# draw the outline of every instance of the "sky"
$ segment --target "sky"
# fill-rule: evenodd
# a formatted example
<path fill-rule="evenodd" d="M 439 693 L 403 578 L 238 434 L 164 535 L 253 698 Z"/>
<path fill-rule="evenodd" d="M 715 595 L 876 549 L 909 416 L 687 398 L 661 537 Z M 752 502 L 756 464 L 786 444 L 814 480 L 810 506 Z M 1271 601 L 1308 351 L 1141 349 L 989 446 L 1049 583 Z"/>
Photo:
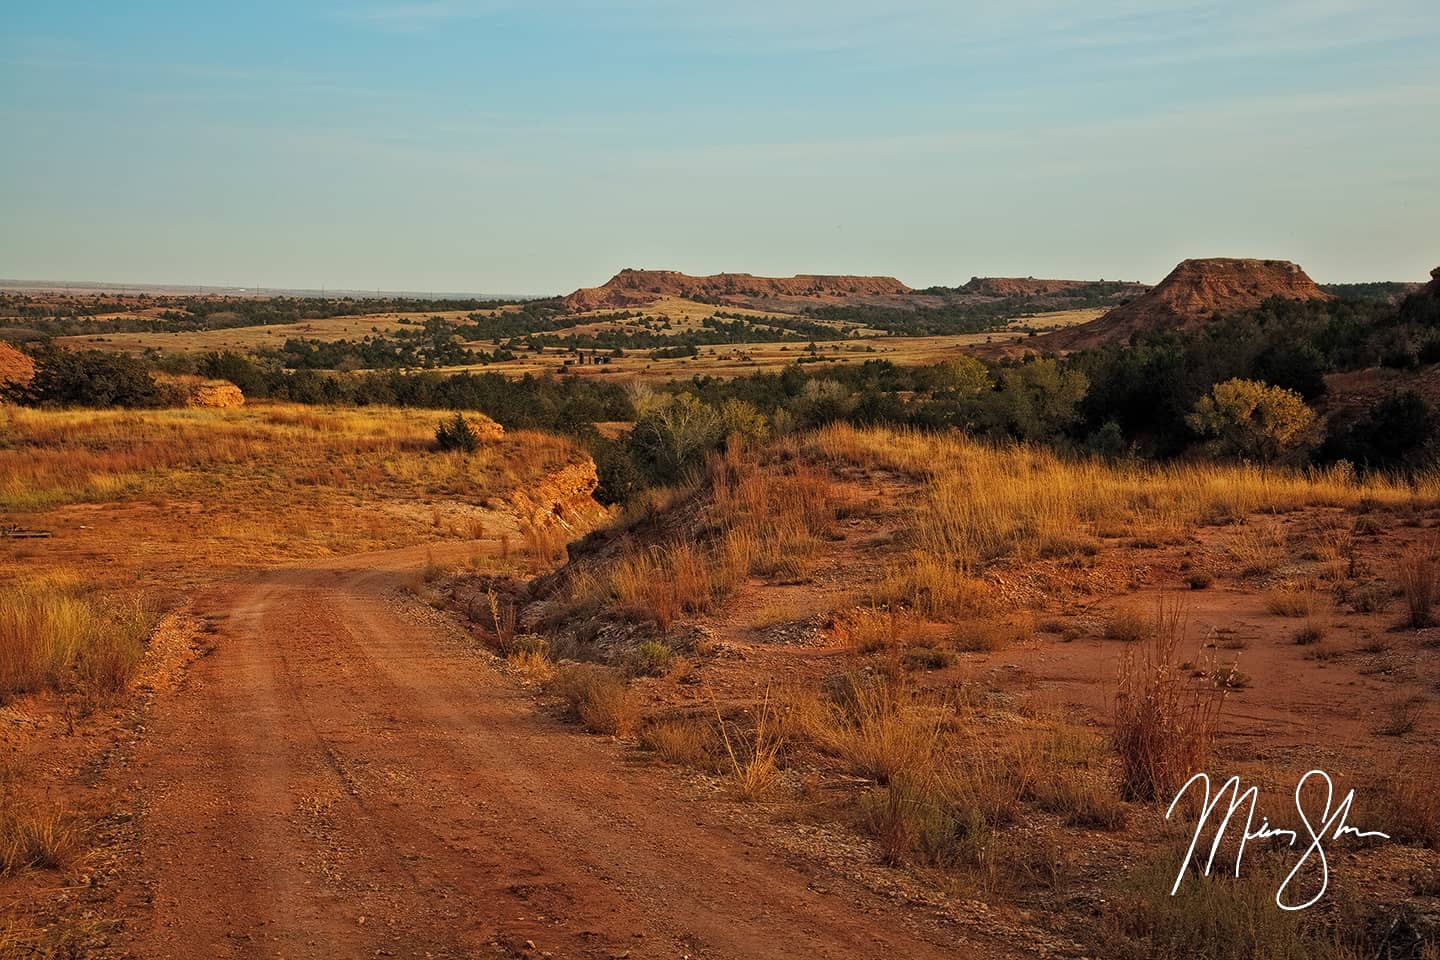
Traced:
<path fill-rule="evenodd" d="M 988 275 L 1157 280 L 1186 256 L 1254 256 L 1295 260 L 1320 282 L 1423 279 L 1440 261 L 1440 11 L 1434 0 L 1218 0 L 980 0 L 725 0 L 462 0 L 25 3 L 7 0 L 0 14 L 0 278 L 544 294 L 600 283 L 623 266 L 711 272 L 887 274 L 919 287 Z"/>

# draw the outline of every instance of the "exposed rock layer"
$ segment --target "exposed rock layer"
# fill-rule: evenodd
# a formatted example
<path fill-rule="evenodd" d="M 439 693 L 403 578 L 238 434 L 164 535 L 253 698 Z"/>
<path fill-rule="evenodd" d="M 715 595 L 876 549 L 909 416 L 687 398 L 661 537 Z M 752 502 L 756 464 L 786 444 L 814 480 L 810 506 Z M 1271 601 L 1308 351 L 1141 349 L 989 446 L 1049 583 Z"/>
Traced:
<path fill-rule="evenodd" d="M 578 311 L 642 306 L 665 296 L 681 297 L 711 301 L 729 298 L 790 298 L 805 297 L 842 299 L 852 296 L 878 296 L 907 294 L 912 289 L 891 277 L 828 275 L 802 275 L 786 278 L 759 277 L 742 273 L 724 273 L 707 276 L 691 276 L 676 271 L 625 269 L 600 287 L 582 288 L 564 299 L 568 307 Z"/>
<path fill-rule="evenodd" d="M 1238 313 L 1256 307 L 1272 297 L 1300 300 L 1331 298 L 1297 265 L 1289 261 L 1225 258 L 1184 260 L 1162 282 L 1141 297 L 1113 309 L 1093 321 L 1047 335 L 1030 344 L 1034 349 L 1077 350 L 1128 339 L 1134 332 L 1195 328 L 1214 316 Z"/>

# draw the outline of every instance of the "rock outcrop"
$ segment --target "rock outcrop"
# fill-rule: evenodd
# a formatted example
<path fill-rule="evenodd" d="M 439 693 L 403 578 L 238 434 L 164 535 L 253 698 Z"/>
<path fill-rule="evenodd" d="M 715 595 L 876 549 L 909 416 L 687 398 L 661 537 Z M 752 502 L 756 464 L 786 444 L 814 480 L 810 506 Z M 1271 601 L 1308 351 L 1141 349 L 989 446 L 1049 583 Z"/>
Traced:
<path fill-rule="evenodd" d="M 552 473 L 542 482 L 529 488 L 515 491 L 509 498 L 521 521 L 541 529 L 557 523 L 578 535 L 590 531 L 604 516 L 607 511 L 592 497 L 598 486 L 597 467 L 591 458 L 585 457 L 567 465 Z"/>
<path fill-rule="evenodd" d="M 157 384 L 171 405 L 194 408 L 230 408 L 243 406 L 245 399 L 239 387 L 229 381 L 181 375 L 155 376 Z"/>
<path fill-rule="evenodd" d="M 579 289 L 563 300 L 570 309 L 580 311 L 637 307 L 667 296 L 713 301 L 777 298 L 807 298 L 839 300 L 854 296 L 889 296 L 911 293 L 911 288 L 892 277 L 825 275 L 802 275 L 786 278 L 759 277 L 742 273 L 725 273 L 707 276 L 691 276 L 676 271 L 624 269 L 601 287 Z"/>
<path fill-rule="evenodd" d="M 1085 349 L 1112 342 L 1126 341 L 1134 332 L 1194 328 L 1217 315 L 1235 314 L 1254 308 L 1273 297 L 1298 300 L 1330 299 L 1299 266 L 1289 261 L 1224 258 L 1184 260 L 1162 282 L 1142 296 L 1110 311 L 1093 321 L 1046 335 L 1030 343 L 1030 349 L 1063 351 Z"/>

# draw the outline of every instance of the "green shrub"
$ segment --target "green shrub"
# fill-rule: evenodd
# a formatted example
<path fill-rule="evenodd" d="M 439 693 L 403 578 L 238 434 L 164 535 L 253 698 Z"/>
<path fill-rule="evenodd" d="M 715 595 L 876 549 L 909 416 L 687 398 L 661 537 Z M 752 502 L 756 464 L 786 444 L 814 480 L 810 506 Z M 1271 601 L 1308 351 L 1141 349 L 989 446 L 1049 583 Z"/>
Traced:
<path fill-rule="evenodd" d="M 458 451 L 466 453 L 474 452 L 479 446 L 478 438 L 462 414 L 457 413 L 453 419 L 441 423 L 436 432 L 437 447 L 442 451 Z"/>

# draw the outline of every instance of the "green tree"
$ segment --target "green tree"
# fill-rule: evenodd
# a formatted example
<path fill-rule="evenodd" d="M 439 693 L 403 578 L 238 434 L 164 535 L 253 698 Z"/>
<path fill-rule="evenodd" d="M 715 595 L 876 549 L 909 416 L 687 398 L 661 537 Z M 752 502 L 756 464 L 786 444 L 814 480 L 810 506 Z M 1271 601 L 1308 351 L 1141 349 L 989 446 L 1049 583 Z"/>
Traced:
<path fill-rule="evenodd" d="M 1079 405 L 1086 395 L 1089 385 L 1088 377 L 1078 370 L 1064 368 L 1054 359 L 1040 359 L 1001 370 L 999 378 L 999 389 L 986 397 L 991 428 L 1025 440 L 1042 441 L 1053 439 L 1079 420 Z"/>
<path fill-rule="evenodd" d="M 1296 453 L 1309 446 L 1315 439 L 1315 414 L 1295 391 L 1237 378 L 1217 384 L 1194 404 L 1193 412 L 1186 418 L 1187 425 L 1204 440 L 1208 450 L 1219 456 L 1264 462 L 1271 462 Z"/>
<path fill-rule="evenodd" d="M 934 372 L 935 389 L 950 391 L 963 395 L 974 395 L 990 388 L 991 384 L 989 370 L 983 362 L 974 357 L 963 355 L 938 364 Z"/>
<path fill-rule="evenodd" d="M 706 453 L 716 448 L 723 439 L 723 422 L 719 411 L 689 393 L 681 393 L 652 409 L 637 421 L 629 439 L 634 460 L 649 476 L 653 482 L 664 484 L 677 482 L 691 468 L 699 465 Z"/>
<path fill-rule="evenodd" d="M 436 431 L 436 439 L 439 449 L 443 451 L 458 451 L 468 453 L 474 452 L 479 446 L 478 438 L 473 430 L 462 414 L 457 413 L 453 419 L 441 423 Z"/>

